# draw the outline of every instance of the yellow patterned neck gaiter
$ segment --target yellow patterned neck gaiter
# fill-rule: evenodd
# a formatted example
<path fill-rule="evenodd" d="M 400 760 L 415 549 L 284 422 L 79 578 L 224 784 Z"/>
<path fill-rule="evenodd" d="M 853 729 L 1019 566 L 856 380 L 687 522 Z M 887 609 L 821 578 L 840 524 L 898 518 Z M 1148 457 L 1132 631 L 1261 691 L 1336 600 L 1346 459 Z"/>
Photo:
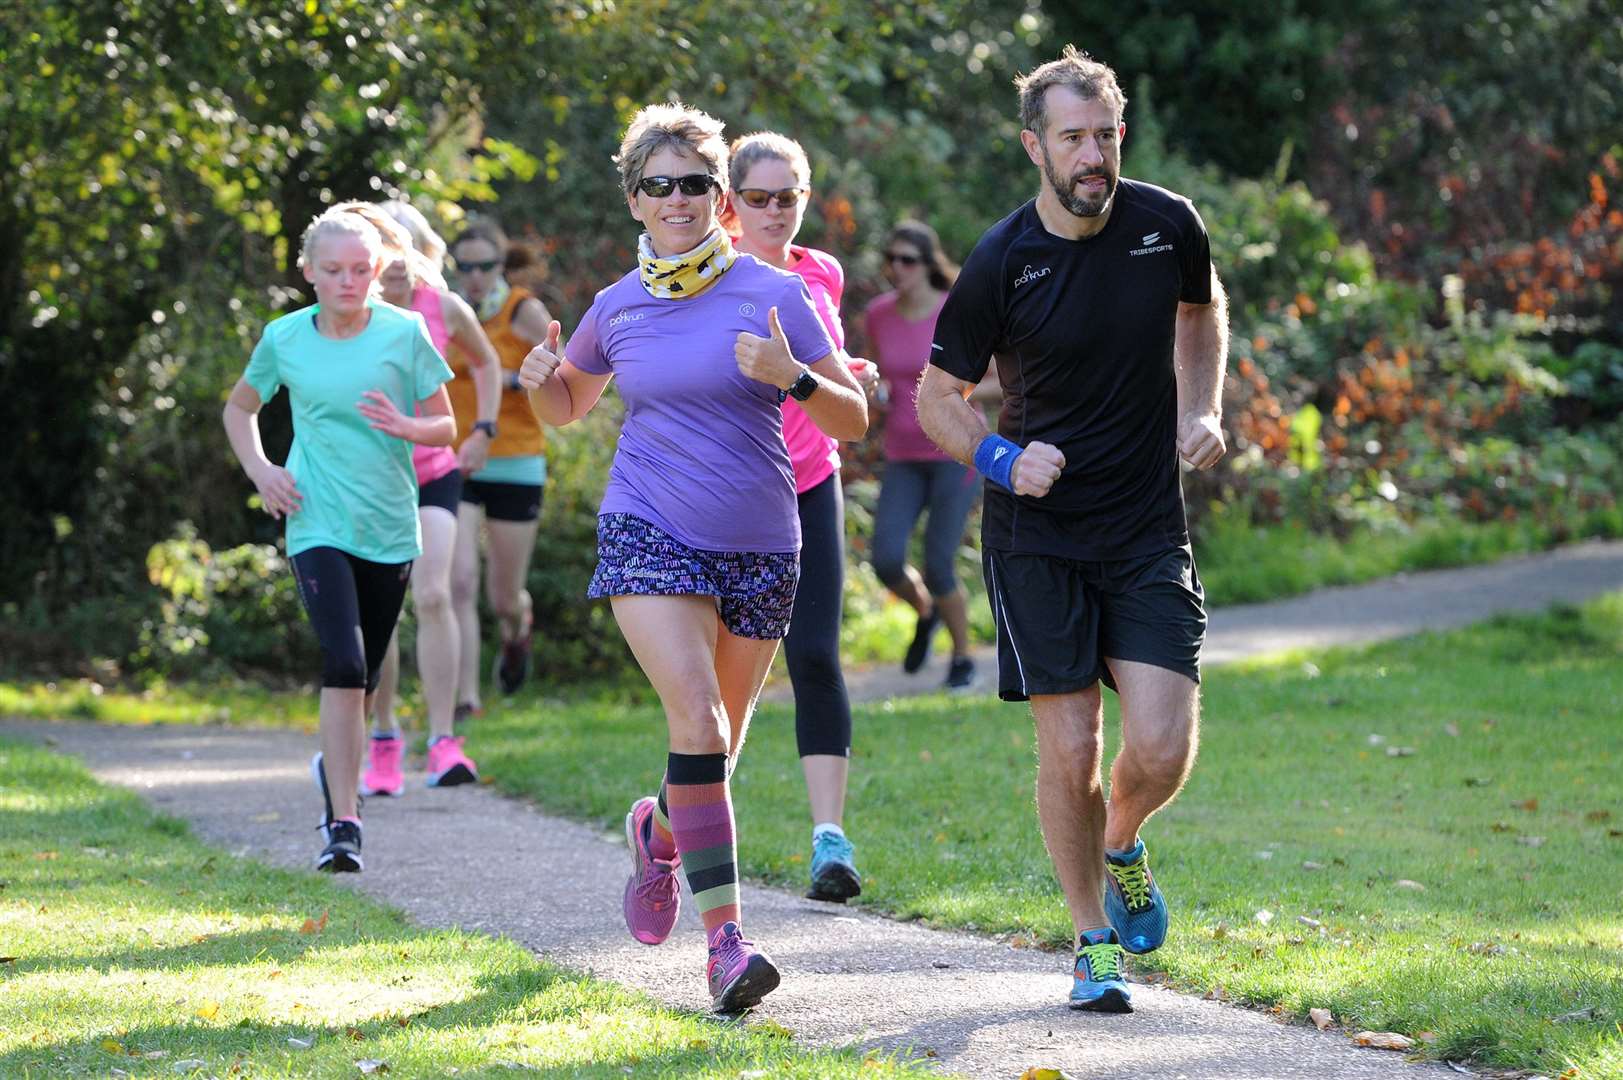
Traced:
<path fill-rule="evenodd" d="M 714 284 L 734 262 L 736 258 L 730 239 L 724 230 L 716 229 L 691 251 L 669 258 L 655 256 L 650 237 L 645 232 L 639 239 L 638 257 L 641 284 L 652 297 L 678 300 L 692 298 Z"/>

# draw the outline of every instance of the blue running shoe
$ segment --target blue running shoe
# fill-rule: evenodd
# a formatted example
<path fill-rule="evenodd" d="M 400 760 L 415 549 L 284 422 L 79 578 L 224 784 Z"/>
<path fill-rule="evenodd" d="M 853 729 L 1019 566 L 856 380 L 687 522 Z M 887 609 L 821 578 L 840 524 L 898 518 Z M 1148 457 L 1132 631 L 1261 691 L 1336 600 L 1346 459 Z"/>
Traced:
<path fill-rule="evenodd" d="M 839 903 L 843 903 L 861 893 L 861 877 L 853 862 L 854 848 L 843 832 L 831 827 L 814 832 L 811 868 L 811 887 L 806 896 L 811 899 Z"/>
<path fill-rule="evenodd" d="M 1118 935 L 1123 948 L 1130 954 L 1145 954 L 1164 944 L 1168 927 L 1168 910 L 1167 905 L 1149 870 L 1145 845 L 1141 838 L 1133 849 L 1119 857 L 1106 853 L 1107 872 L 1104 906 L 1108 919 Z"/>
<path fill-rule="evenodd" d="M 1123 976 L 1123 950 L 1113 929 L 1107 927 L 1085 932 L 1077 949 L 1069 1005 L 1071 1009 L 1119 1013 L 1132 1012 L 1131 995 Z"/>

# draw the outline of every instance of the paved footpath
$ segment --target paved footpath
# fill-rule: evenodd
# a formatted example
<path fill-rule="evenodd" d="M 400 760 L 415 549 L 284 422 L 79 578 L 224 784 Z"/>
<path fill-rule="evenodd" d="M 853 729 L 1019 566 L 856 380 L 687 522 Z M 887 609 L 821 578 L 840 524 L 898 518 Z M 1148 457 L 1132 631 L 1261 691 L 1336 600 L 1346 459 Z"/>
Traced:
<path fill-rule="evenodd" d="M 1060 1004 L 1068 987 L 1065 958 L 968 934 L 933 931 L 763 888 L 744 887 L 746 924 L 784 969 L 785 983 L 756 1014 L 786 1026 L 808 1044 L 932 1051 L 947 1074 L 1012 1078 L 1031 1066 L 1061 1068 L 1080 1078 L 1283 1080 L 1397 1080 L 1458 1075 L 1449 1066 L 1408 1064 L 1394 1053 L 1354 1048 L 1343 1034 L 1281 1023 L 1262 1014 L 1138 984 L 1131 1017 L 1071 1013 Z M 368 802 L 367 873 L 339 880 L 403 909 L 424 925 L 453 925 L 508 936 L 557 962 L 635 987 L 675 1007 L 704 1010 L 702 938 L 690 904 L 672 941 L 656 949 L 635 944 L 624 931 L 618 905 L 629 862 L 622 837 L 551 817 L 485 789 L 417 790 L 400 799 Z M 162 810 L 192 821 L 201 836 L 235 853 L 298 869 L 308 866 L 315 849 L 315 800 L 306 765 L 315 740 L 290 732 L 0 721 L 0 734 L 35 738 L 83 758 L 100 778 L 137 789 Z M 1623 544 L 1590 544 L 1496 566 L 1431 574 L 1214 614 L 1212 649 L 1226 660 L 1291 647 L 1352 643 L 1623 589 Z"/>

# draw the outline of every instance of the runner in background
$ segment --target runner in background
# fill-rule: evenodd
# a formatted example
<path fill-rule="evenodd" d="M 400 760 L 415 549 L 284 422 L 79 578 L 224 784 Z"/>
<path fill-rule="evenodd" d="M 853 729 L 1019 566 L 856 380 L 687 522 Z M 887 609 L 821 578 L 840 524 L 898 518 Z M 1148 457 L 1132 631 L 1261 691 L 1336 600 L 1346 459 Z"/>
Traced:
<path fill-rule="evenodd" d="M 517 382 L 517 371 L 528 351 L 543 340 L 551 317 L 544 304 L 528 290 L 508 283 L 504 271 L 509 250 L 508 238 L 494 221 L 481 219 L 469 224 L 451 245 L 459 291 L 475 311 L 501 365 L 501 401 L 483 467 L 465 473 L 458 516 L 458 532 L 452 571 L 452 600 L 460 632 L 461 653 L 456 712 L 459 719 L 482 712 L 480 628 L 478 606 L 481 540 L 485 559 L 485 595 L 498 624 L 499 642 L 493 676 L 502 693 L 513 693 L 525 682 L 531 662 L 532 602 L 526 584 L 538 528 L 546 471 L 544 432 Z M 457 378 L 449 390 L 462 438 L 469 439 L 480 410 L 472 380 L 467 377 L 471 357 L 458 347 L 447 358 Z"/>
<path fill-rule="evenodd" d="M 839 652 L 845 569 L 844 506 L 837 441 L 823 434 L 791 397 L 784 402 L 783 431 L 794 473 L 802 540 L 799 584 L 783 652 L 795 697 L 796 742 L 806 781 L 812 820 L 809 898 L 843 902 L 861 893 L 861 876 L 854 863 L 854 849 L 843 829 L 853 720 Z M 803 221 L 810 193 L 810 167 L 801 144 L 779 133 L 759 132 L 732 142 L 729 168 L 732 191 L 722 218 L 739 251 L 804 278 L 814 307 L 837 350 L 843 350 L 845 337 L 839 314 L 845 271 L 831 254 L 793 243 Z M 877 369 L 866 361 L 847 358 L 840 355 L 860 381 L 866 375 L 877 380 Z"/>

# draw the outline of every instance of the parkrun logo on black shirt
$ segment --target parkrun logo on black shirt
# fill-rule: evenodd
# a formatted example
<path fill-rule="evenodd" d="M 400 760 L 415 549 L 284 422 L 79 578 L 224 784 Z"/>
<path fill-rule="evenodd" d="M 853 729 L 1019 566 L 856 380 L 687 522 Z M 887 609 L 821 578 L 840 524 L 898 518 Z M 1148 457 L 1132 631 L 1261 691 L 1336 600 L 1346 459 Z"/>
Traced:
<path fill-rule="evenodd" d="M 1144 246 L 1129 251 L 1130 256 L 1137 256 L 1173 250 L 1173 244 L 1169 242 L 1162 244 L 1156 244 L 1162 234 L 1158 231 L 1143 236 L 1141 242 Z"/>
<path fill-rule="evenodd" d="M 1051 273 L 1051 267 L 1045 267 L 1034 271 L 1029 264 L 1024 267 L 1023 273 L 1015 279 L 1013 284 L 1015 288 L 1035 281 Z"/>

